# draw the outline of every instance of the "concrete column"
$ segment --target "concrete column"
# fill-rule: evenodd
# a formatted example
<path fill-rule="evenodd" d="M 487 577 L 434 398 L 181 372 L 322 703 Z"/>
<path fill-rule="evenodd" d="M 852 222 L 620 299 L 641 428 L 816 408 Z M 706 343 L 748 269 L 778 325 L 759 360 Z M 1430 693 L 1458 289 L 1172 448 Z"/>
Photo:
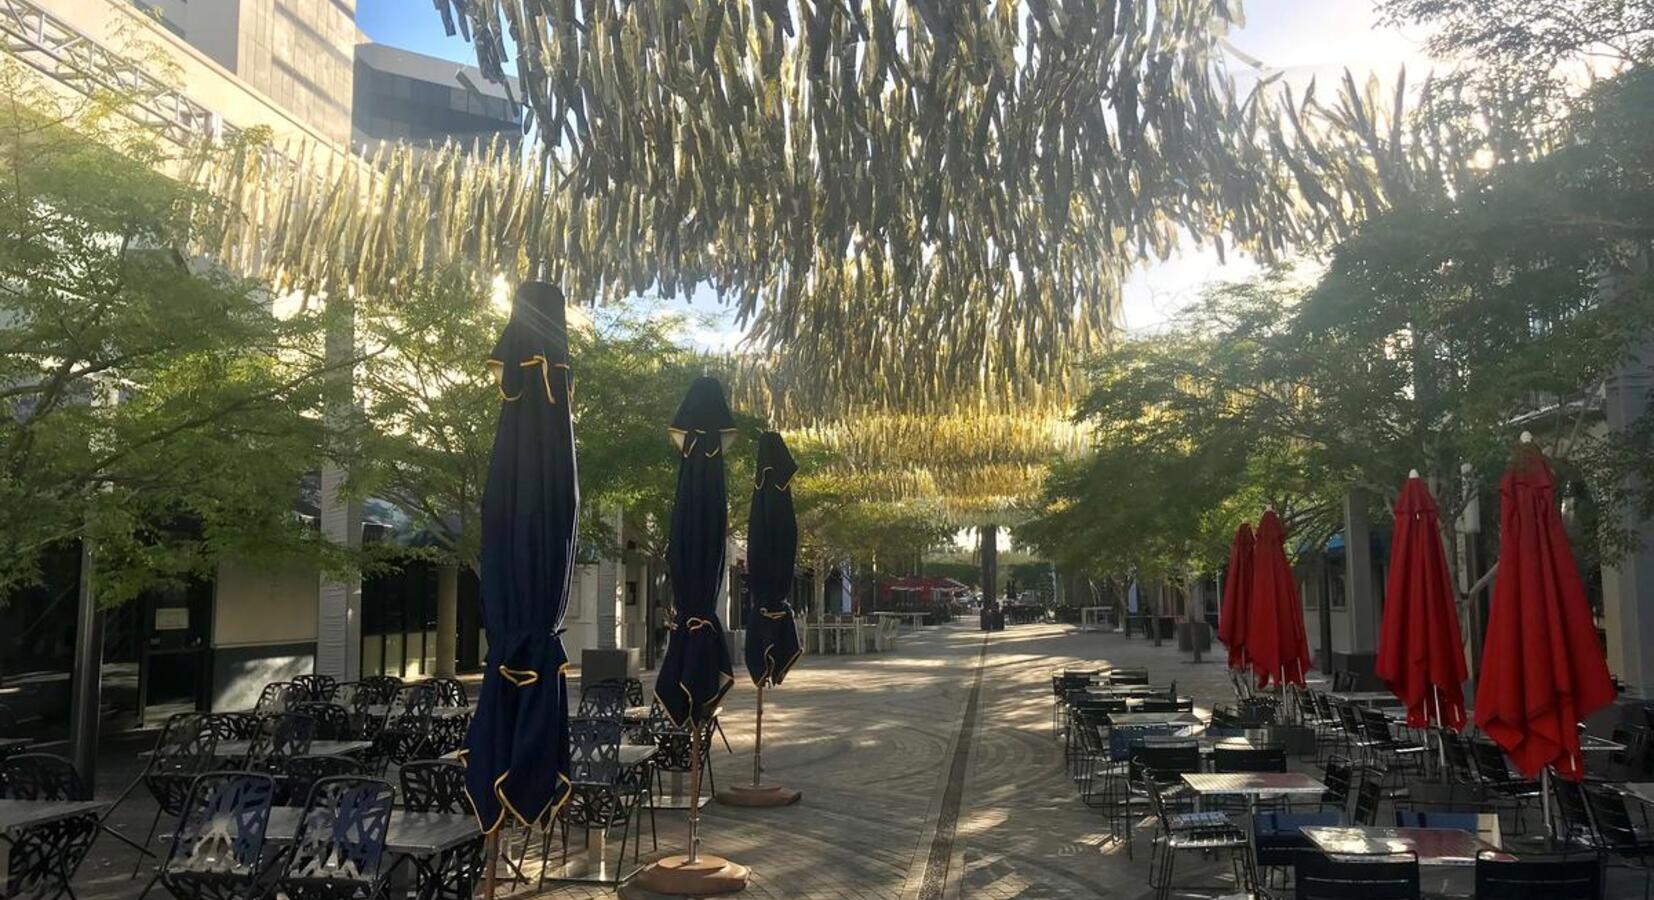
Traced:
<path fill-rule="evenodd" d="M 1636 529 L 1637 542 L 1620 557 L 1603 567 L 1604 610 L 1609 668 L 1625 682 L 1630 697 L 1643 700 L 1654 699 L 1654 520 L 1627 522 Z M 1621 435 L 1635 427 L 1654 399 L 1654 341 L 1650 341 L 1605 382 L 1605 413 L 1609 429 Z"/>
<path fill-rule="evenodd" d="M 439 676 L 451 676 L 455 675 L 457 630 L 457 618 L 459 567 L 453 564 L 442 564 L 437 569 L 437 597 L 435 674 Z"/>
<path fill-rule="evenodd" d="M 1351 654 L 1357 657 L 1369 657 L 1375 653 L 1381 611 L 1373 574 L 1371 546 L 1371 530 L 1365 494 L 1352 489 L 1344 496 L 1346 589 Z"/>
<path fill-rule="evenodd" d="M 317 618 L 318 627 L 315 672 L 343 681 L 355 681 L 361 676 L 361 580 L 355 573 L 339 579 L 324 573 L 320 579 Z M 342 428 L 355 411 L 353 367 L 341 364 L 355 357 L 353 313 L 348 297 L 341 291 L 333 291 L 326 302 L 345 305 L 347 314 L 341 317 L 341 323 L 331 327 L 326 337 L 326 357 L 330 365 L 339 366 L 327 376 L 328 404 L 325 415 L 330 428 Z M 363 516 L 362 504 L 341 494 L 349 473 L 330 458 L 322 463 L 320 491 L 320 529 L 324 539 L 353 551 L 361 548 Z"/>

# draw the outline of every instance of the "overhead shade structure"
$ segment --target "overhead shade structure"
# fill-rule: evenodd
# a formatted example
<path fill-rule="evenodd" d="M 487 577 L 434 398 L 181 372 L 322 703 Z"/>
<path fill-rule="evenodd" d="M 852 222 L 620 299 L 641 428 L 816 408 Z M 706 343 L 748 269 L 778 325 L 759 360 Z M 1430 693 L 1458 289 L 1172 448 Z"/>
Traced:
<path fill-rule="evenodd" d="M 793 613 L 788 599 L 793 586 L 798 544 L 798 528 L 790 484 L 798 468 L 779 433 L 767 430 L 758 438 L 754 485 L 748 521 L 747 560 L 752 606 L 745 632 L 744 656 L 748 673 L 757 689 L 753 770 L 751 785 L 735 785 L 719 794 L 720 802 L 741 806 L 780 806 L 798 801 L 801 793 L 776 785 L 762 784 L 763 723 L 765 687 L 780 684 L 802 652 Z"/>
<path fill-rule="evenodd" d="M 1615 692 L 1573 555 L 1557 511 L 1554 480 L 1548 464 L 1535 447 L 1525 441 L 1501 481 L 1500 552 L 1476 696 L 1475 720 L 1478 727 L 1502 748 L 1519 770 L 1529 776 L 1553 769 L 1559 776 L 1576 782 L 1585 776 L 1577 723 L 1614 699 Z"/>
<path fill-rule="evenodd" d="M 579 500 L 570 401 L 570 375 L 563 298 L 556 286 L 529 281 L 519 286 L 509 321 L 488 362 L 499 384 L 500 412 L 481 503 L 481 599 L 489 650 L 477 707 L 465 744 L 466 789 L 484 831 L 493 834 L 510 815 L 522 824 L 548 823 L 567 796 L 569 759 L 566 654 L 559 635 L 568 597 L 575 550 Z"/>
<path fill-rule="evenodd" d="M 1467 673 L 1455 596 L 1449 575 L 1441 536 L 1438 507 L 1424 480 L 1415 471 L 1405 484 L 1395 506 L 1390 560 L 1375 672 L 1406 707 L 1408 724 L 1416 728 L 1432 724 L 1458 730 L 1466 724 L 1463 686 Z"/>
<path fill-rule="evenodd" d="M 1304 673 L 1312 664 L 1295 580 L 1284 551 L 1284 528 L 1273 509 L 1265 511 L 1256 530 L 1250 595 L 1246 612 L 1245 649 L 1250 665 L 1260 686 L 1276 683 L 1304 684 Z"/>
<path fill-rule="evenodd" d="M 691 793 L 688 853 L 669 856 L 645 868 L 637 880 L 641 887 L 658 893 L 695 895 L 725 893 L 746 887 L 748 869 L 723 858 L 699 853 L 699 819 L 702 748 L 708 727 L 734 680 L 730 653 L 716 608 L 726 565 L 728 502 L 724 454 L 734 437 L 735 425 L 719 380 L 702 376 L 691 385 L 667 431 L 680 456 L 667 553 L 675 607 L 675 620 L 655 688 L 655 697 L 675 724 L 689 727 L 691 754 Z"/>
<path fill-rule="evenodd" d="M 1220 608 L 1218 635 L 1227 650 L 1227 664 L 1231 670 L 1244 671 L 1246 667 L 1245 645 L 1246 629 L 1246 613 L 1251 585 L 1255 538 L 1250 524 L 1243 522 L 1237 529 L 1231 545 Z"/>

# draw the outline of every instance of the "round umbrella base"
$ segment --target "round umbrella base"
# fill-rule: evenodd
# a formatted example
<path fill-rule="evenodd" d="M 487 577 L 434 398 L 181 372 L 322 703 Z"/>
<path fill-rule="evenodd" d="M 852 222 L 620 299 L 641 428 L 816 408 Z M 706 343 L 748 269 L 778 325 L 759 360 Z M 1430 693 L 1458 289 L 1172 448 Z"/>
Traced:
<path fill-rule="evenodd" d="M 644 868 L 632 881 L 635 886 L 654 893 L 669 895 L 703 896 L 737 892 L 746 889 L 750 873 L 747 867 L 713 855 L 702 855 L 692 864 L 683 854 L 664 858 Z"/>
<path fill-rule="evenodd" d="M 798 802 L 801 798 L 801 792 L 778 785 L 761 784 L 757 786 L 749 785 L 735 786 L 719 792 L 716 797 L 721 804 L 740 807 L 776 807 L 789 805 Z"/>

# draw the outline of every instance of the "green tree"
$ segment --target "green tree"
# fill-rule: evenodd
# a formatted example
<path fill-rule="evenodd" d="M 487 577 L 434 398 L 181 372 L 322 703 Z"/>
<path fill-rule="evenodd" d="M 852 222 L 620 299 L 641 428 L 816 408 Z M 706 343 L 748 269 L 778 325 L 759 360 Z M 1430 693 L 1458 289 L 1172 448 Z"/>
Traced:
<path fill-rule="evenodd" d="M 164 160 L 146 136 L 108 124 L 114 99 L 72 111 L 59 107 L 7 67 L 0 123 L 0 393 L 0 505 L 8 511 L 0 531 L 0 590 L 36 579 L 42 552 L 57 543 L 91 539 L 96 550 L 99 601 L 115 604 L 151 587 L 208 574 L 226 555 L 252 561 L 325 554 L 295 512 L 305 474 L 317 469 L 322 451 L 320 409 L 325 315 L 311 308 L 288 309 L 262 288 L 191 258 L 192 222 L 179 211 L 205 201 L 158 171 Z"/>

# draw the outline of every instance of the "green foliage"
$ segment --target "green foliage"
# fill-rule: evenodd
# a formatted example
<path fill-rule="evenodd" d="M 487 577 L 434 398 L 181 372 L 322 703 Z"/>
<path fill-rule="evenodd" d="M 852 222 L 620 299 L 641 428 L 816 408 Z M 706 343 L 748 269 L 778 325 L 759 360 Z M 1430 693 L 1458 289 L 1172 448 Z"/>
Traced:
<path fill-rule="evenodd" d="M 1568 120 L 1559 149 L 1533 162 L 1500 167 L 1463 195 L 1417 199 L 1367 223 L 1337 247 L 1313 288 L 1280 271 L 1248 284 L 1215 289 L 1165 337 L 1130 340 L 1097 361 L 1080 415 L 1098 429 L 1095 458 L 1059 469 L 1049 482 L 1046 513 L 1019 533 L 1065 565 L 1092 572 L 1171 571 L 1218 561 L 1235 524 L 1272 502 L 1301 537 L 1316 540 L 1338 526 L 1334 501 L 1348 487 L 1391 499 L 1412 467 L 1430 479 L 1450 521 L 1460 500 L 1491 487 L 1521 429 L 1535 432 L 1567 476 L 1581 480 L 1597 503 L 1596 532 L 1583 536 L 1586 554 L 1611 553 L 1626 540 L 1626 514 L 1654 509 L 1631 475 L 1650 472 L 1654 449 L 1643 434 L 1612 436 L 1597 426 L 1596 389 L 1654 328 L 1654 302 L 1646 257 L 1654 229 L 1654 147 L 1654 73 L 1635 69 L 1592 90 Z"/>
<path fill-rule="evenodd" d="M 6 105 L 0 108 L 0 399 L 0 507 L 8 510 L 0 532 L 0 590 L 36 578 L 42 551 L 59 542 L 90 538 L 95 546 L 99 601 L 116 604 L 148 588 L 211 573 L 218 559 L 230 554 L 255 562 L 323 552 L 295 512 L 304 475 L 319 465 L 322 435 L 318 421 L 324 316 L 304 309 L 278 317 L 272 298 L 257 285 L 195 263 L 181 251 L 190 241 L 189 223 L 179 212 L 192 197 L 153 168 L 154 147 L 117 134 L 100 141 L 80 133 L 107 114 L 102 104 L 73 116 L 61 112 L 6 71 Z"/>

